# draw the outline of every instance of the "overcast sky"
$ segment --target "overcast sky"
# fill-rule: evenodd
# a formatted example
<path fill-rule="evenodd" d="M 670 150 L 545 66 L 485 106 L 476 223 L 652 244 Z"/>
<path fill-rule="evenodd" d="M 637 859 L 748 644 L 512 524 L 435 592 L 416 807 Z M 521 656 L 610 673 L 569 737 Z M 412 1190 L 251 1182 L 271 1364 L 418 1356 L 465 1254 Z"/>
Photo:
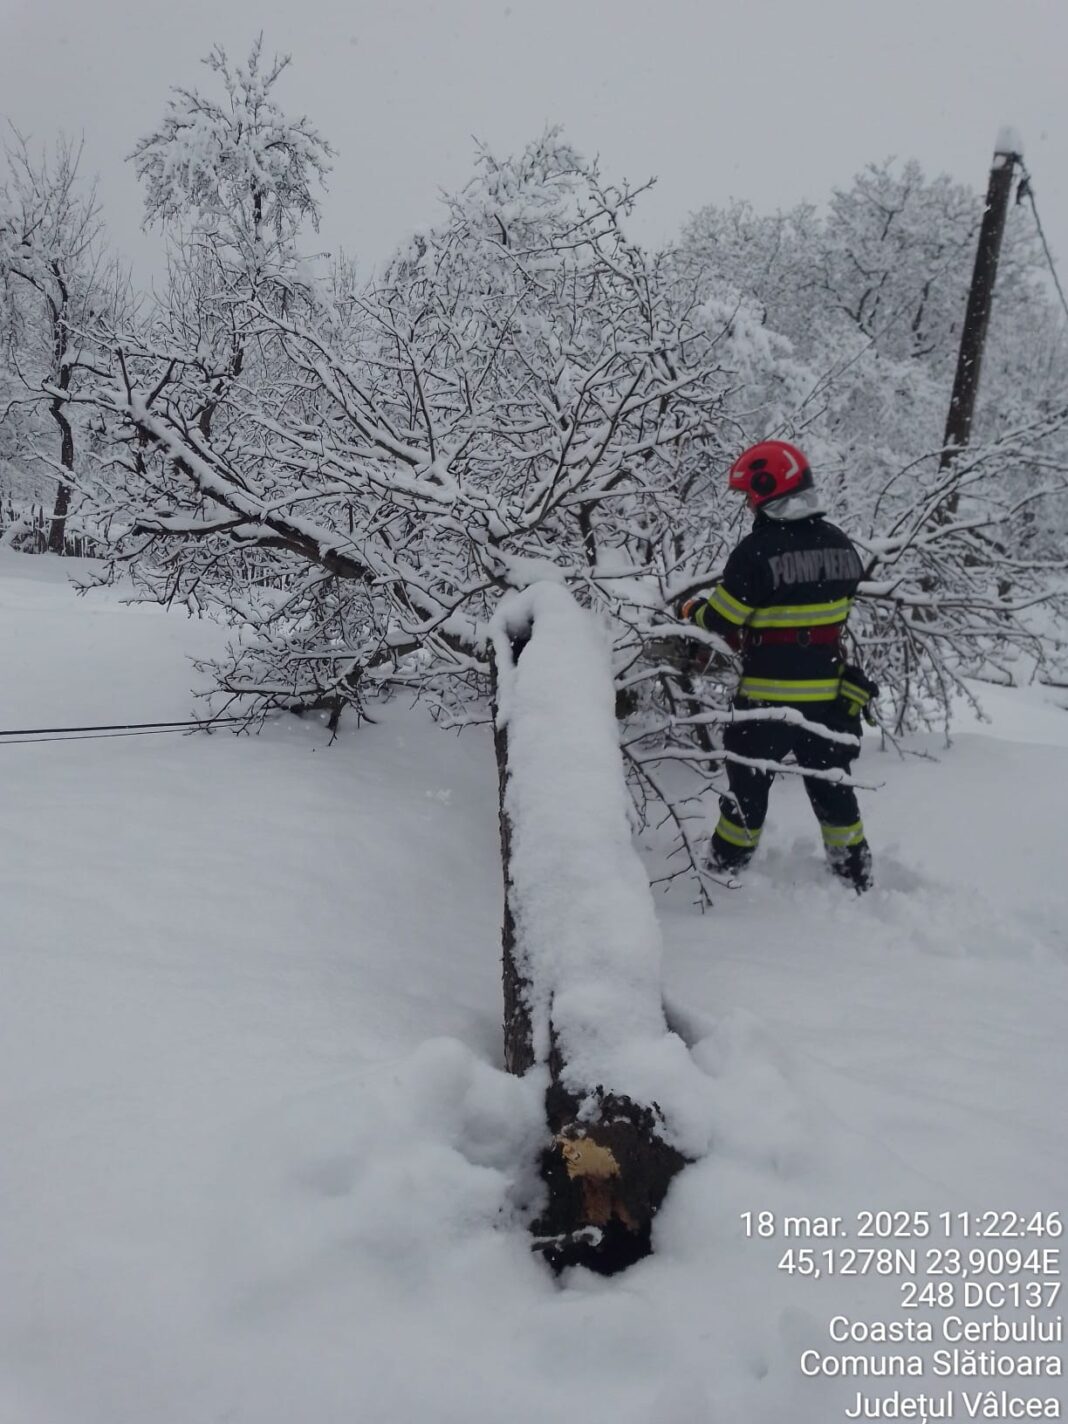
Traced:
<path fill-rule="evenodd" d="M 819 203 L 870 159 L 916 156 L 930 173 L 944 171 L 982 188 L 999 126 L 1012 122 L 1023 137 L 1048 235 L 1061 264 L 1068 269 L 1068 0 L 308 0 L 306 0 L 0 0 L 0 113 L 38 140 L 62 130 L 85 136 L 85 168 L 99 175 L 108 226 L 142 275 L 152 267 L 155 242 L 139 235 L 140 193 L 125 155 L 162 114 L 169 86 L 212 83 L 198 62 L 216 40 L 238 57 L 262 27 L 267 50 L 291 53 L 294 62 L 278 93 L 287 110 L 307 113 L 338 151 L 325 204 L 323 246 L 342 246 L 366 266 L 381 259 L 414 227 L 434 220 L 438 191 L 461 185 L 471 171 L 474 137 L 503 153 L 519 147 L 550 123 L 561 123 L 574 146 L 600 156 L 610 177 L 659 178 L 635 222 L 637 236 L 652 243 L 666 239 L 701 204 L 739 196 L 769 210 L 808 198 Z"/>

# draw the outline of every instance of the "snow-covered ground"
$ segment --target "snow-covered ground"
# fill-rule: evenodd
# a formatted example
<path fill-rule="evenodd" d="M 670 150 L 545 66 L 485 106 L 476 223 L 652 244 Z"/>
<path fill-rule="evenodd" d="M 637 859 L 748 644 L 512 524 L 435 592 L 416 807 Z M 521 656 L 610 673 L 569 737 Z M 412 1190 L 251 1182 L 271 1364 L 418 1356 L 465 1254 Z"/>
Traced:
<path fill-rule="evenodd" d="M 679 1177 L 657 1222 L 656 1255 L 615 1280 L 574 1271 L 555 1281 L 530 1253 L 522 1215 L 540 1114 L 530 1089 L 499 1071 L 499 914 L 495 766 L 487 733 L 445 734 L 399 705 L 329 748 L 320 729 L 291 719 L 252 737 L 178 735 L 0 746 L 0 917 L 0 1421 L 4 1424 L 530 1423 L 563 1417 L 628 1424 L 832 1424 L 865 1381 L 802 1377 L 800 1352 L 864 1352 L 828 1341 L 829 1318 L 938 1320 L 946 1312 L 902 1309 L 902 1277 L 799 1278 L 775 1267 L 791 1241 L 744 1239 L 741 1212 L 843 1215 L 872 1210 L 1048 1212 L 1068 1208 L 1068 885 L 1065 873 L 1068 713 L 1039 692 L 986 691 L 993 722 L 964 731 L 936 762 L 866 752 L 859 771 L 883 787 L 863 799 L 880 887 L 861 900 L 825 878 L 801 788 L 778 784 L 762 855 L 744 884 L 701 917 L 681 891 L 660 899 L 669 1011 L 700 1069 L 714 1147 Z M 103 595 L 75 599 L 59 562 L 0 554 L 0 728 L 186 717 L 190 709 L 188 656 L 220 645 L 220 629 Z M 871 1382 L 872 1392 L 964 1389 L 1063 1399 L 1062 1380 L 927 1379 Z"/>

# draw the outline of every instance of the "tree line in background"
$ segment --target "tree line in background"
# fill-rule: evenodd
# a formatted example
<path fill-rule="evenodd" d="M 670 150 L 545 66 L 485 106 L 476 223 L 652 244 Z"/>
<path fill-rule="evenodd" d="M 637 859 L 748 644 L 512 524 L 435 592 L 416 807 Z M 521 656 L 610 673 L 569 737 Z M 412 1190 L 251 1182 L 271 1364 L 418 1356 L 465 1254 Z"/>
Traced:
<path fill-rule="evenodd" d="M 166 275 L 151 294 L 137 292 L 105 240 L 98 204 L 69 143 L 41 158 L 15 133 L 0 194 L 0 500 L 9 544 L 32 538 L 60 553 L 75 535 L 96 541 L 107 579 L 130 578 L 140 596 L 224 617 L 235 629 L 228 656 L 212 666 L 217 710 L 328 709 L 333 719 L 396 686 L 416 689 L 453 722 L 483 715 L 488 684 L 487 622 L 502 592 L 544 579 L 564 582 L 611 625 L 623 741 L 639 805 L 667 806 L 686 845 L 689 796 L 719 775 L 717 735 L 731 678 L 720 647 L 701 657 L 670 612 L 681 593 L 711 586 L 746 517 L 726 491 L 725 469 L 744 445 L 773 434 L 804 446 L 830 510 L 866 555 L 866 580 L 850 625 L 855 655 L 882 686 L 885 733 L 945 722 L 968 677 L 1063 679 L 1068 467 L 1068 336 L 1026 211 L 1009 214 L 972 445 L 940 469 L 945 418 L 983 200 L 968 188 L 904 162 L 870 165 L 821 212 L 807 204 L 769 217 L 742 203 L 701 208 L 673 246 L 651 253 L 628 237 L 626 219 L 643 192 L 611 181 L 552 130 L 507 160 L 479 151 L 471 181 L 377 273 L 363 277 L 349 260 L 316 257 L 315 232 L 332 150 L 308 120 L 285 115 L 275 94 L 286 61 L 269 61 L 258 43 L 242 65 L 214 50 L 207 89 L 174 90 L 161 123 L 131 155 L 166 254 Z M 48 502 L 46 522 L 25 515 Z"/>

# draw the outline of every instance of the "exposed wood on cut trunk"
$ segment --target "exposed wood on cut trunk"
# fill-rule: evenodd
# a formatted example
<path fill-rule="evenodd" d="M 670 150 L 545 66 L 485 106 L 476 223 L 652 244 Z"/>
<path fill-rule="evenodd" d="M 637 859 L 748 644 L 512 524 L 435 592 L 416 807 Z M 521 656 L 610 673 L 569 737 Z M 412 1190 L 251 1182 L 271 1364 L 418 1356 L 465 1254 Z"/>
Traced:
<path fill-rule="evenodd" d="M 550 1193 L 546 1209 L 533 1226 L 535 1235 L 548 1243 L 542 1250 L 556 1268 L 580 1263 L 606 1275 L 625 1268 L 651 1252 L 651 1222 L 662 1204 L 672 1180 L 685 1164 L 683 1156 L 661 1138 L 658 1111 L 598 1087 L 595 1114 L 562 1086 L 560 1078 L 564 1065 L 555 1053 L 550 1058 L 551 1079 L 545 1102 L 551 1139 L 541 1155 L 541 1173 Z"/>

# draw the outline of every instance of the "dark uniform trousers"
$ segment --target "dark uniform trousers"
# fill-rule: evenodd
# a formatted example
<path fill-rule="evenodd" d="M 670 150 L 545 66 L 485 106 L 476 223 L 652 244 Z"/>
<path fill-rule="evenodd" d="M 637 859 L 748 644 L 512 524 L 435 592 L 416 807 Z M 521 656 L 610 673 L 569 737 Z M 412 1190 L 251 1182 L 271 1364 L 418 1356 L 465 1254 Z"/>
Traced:
<path fill-rule="evenodd" d="M 779 721 L 750 720 L 728 723 L 723 736 L 724 751 L 747 760 L 783 762 L 791 753 L 799 767 L 815 771 L 848 770 L 859 749 L 856 741 L 836 742 L 800 727 Z M 720 798 L 720 818 L 712 838 L 711 852 L 714 865 L 724 870 L 743 866 L 755 852 L 767 814 L 770 790 L 775 772 L 729 759 L 726 766 L 730 794 Z M 803 783 L 821 830 L 831 866 L 848 879 L 864 878 L 862 871 L 871 867 L 854 788 L 818 776 L 803 775 Z M 856 736 L 859 718 L 845 719 L 836 703 L 818 703 L 797 707 L 807 721 Z M 758 711 L 763 705 L 739 698 L 734 704 L 737 711 Z"/>

